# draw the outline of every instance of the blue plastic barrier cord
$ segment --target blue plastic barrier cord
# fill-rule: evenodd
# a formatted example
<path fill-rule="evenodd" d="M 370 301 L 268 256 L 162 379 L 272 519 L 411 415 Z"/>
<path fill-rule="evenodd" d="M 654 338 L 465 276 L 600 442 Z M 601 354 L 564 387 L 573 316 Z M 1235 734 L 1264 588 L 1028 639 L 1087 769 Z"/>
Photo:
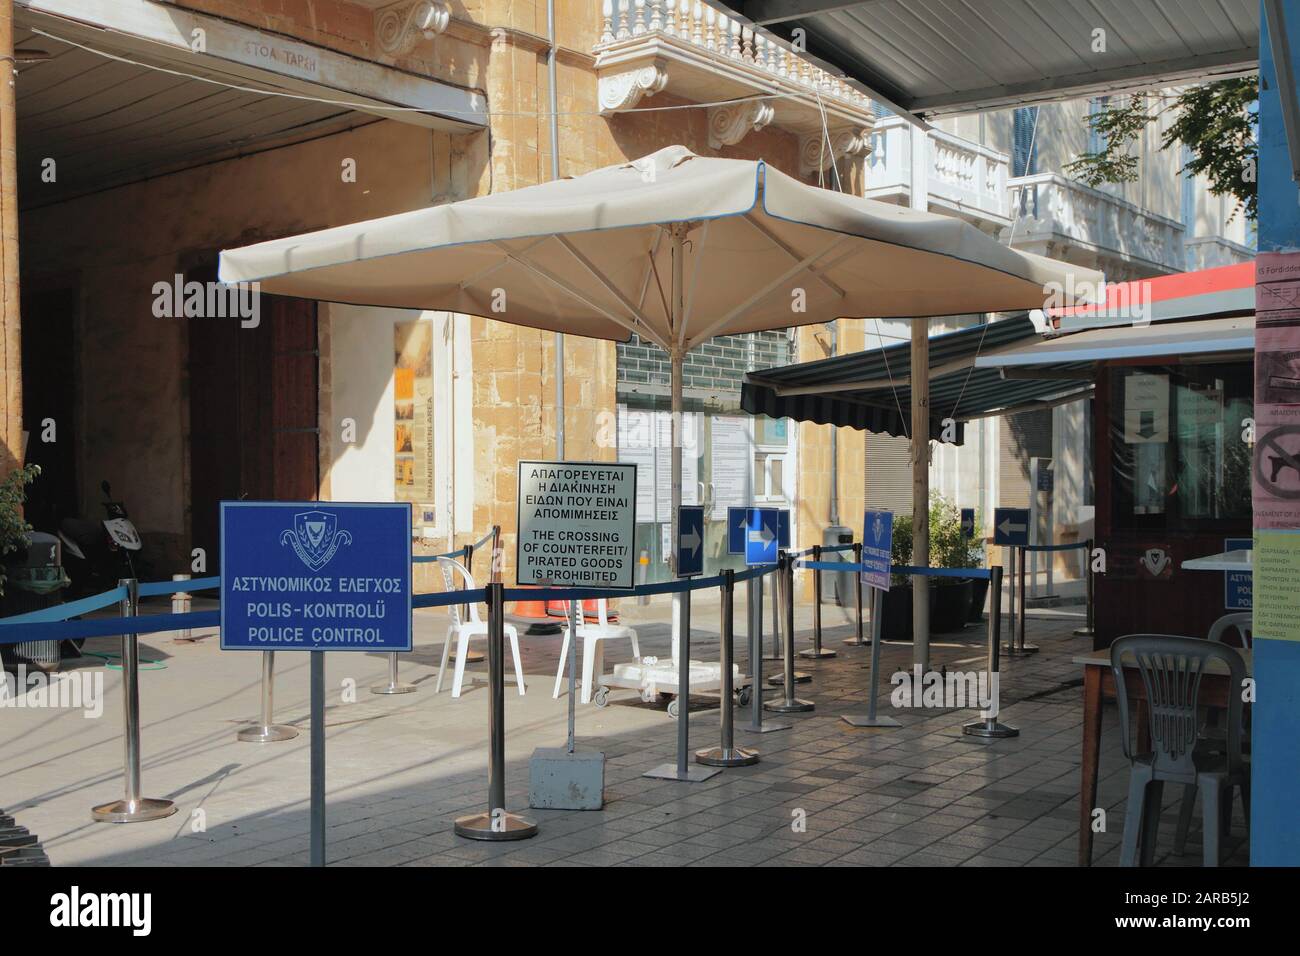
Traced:
<path fill-rule="evenodd" d="M 991 570 L 981 568 L 966 568 L 956 569 L 890 565 L 890 574 L 939 577 L 991 579 Z M 851 562 L 811 562 L 799 561 L 797 567 L 819 570 L 841 571 L 856 567 L 862 569 L 866 565 L 855 565 Z"/>
<path fill-rule="evenodd" d="M 431 563 L 435 562 L 441 558 L 453 558 L 463 555 L 464 551 L 464 547 L 440 555 L 423 555 L 413 556 L 412 563 Z M 487 543 L 493 536 L 493 531 L 490 530 L 486 535 L 477 542 L 470 546 L 471 551 L 477 551 Z"/>
<path fill-rule="evenodd" d="M 0 628 L 35 623 L 58 622 L 119 603 L 127 598 L 127 589 L 123 586 L 106 592 L 47 608 L 8 617 L 0 618 Z"/>
<path fill-rule="evenodd" d="M 155 596 L 215 589 L 220 588 L 220 576 L 215 576 L 188 580 L 141 583 L 138 589 L 140 597 Z"/>
<path fill-rule="evenodd" d="M 1022 545 L 1018 546 L 1022 551 L 1043 552 L 1050 552 L 1084 548 L 1088 546 L 1087 541 L 1073 543 L 1045 545 L 1046 544 L 1034 545 Z"/>
<path fill-rule="evenodd" d="M 207 627 L 220 626 L 220 612 L 213 610 L 178 614 L 147 615 L 134 617 L 108 617 L 75 621 L 55 621 L 43 623 L 9 624 L 0 629 L 0 644 L 6 644 L 40 640 L 62 640 L 119 635 L 129 633 L 142 634 Z"/>
<path fill-rule="evenodd" d="M 69 618 L 118 603 L 127 597 L 127 588 L 121 587 L 102 594 L 30 613 L 0 619 L 0 645 L 39 640 L 63 640 L 116 635 L 128 633 L 142 634 L 216 626 L 220 625 L 220 610 L 127 617 L 108 617 L 75 621 Z M 640 586 L 630 590 L 587 588 L 506 588 L 503 595 L 506 601 L 560 600 L 564 601 L 662 594 L 721 587 L 725 581 L 724 574 Z M 413 595 L 412 607 L 423 608 L 486 602 L 486 589 L 479 589 Z M 150 593 L 169 593 L 163 588 L 192 590 L 197 585 L 206 588 L 219 586 L 219 579 L 198 579 L 188 582 L 159 582 L 140 586 L 160 589 Z M 748 580 L 776 571 L 776 565 L 757 566 L 735 574 L 735 582 Z M 830 564 L 839 570 L 844 567 L 842 561 Z"/>

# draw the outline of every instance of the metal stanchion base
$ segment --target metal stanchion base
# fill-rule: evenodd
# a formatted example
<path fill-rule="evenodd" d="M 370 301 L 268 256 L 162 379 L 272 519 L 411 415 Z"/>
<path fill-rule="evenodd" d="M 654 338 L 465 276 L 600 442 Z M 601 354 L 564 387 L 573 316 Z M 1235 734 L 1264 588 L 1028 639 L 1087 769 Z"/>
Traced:
<path fill-rule="evenodd" d="M 780 700 L 764 703 L 764 709 L 774 713 L 796 713 L 809 712 L 815 709 L 814 703 L 796 698 L 790 701 Z"/>
<path fill-rule="evenodd" d="M 755 751 L 737 747 L 725 748 L 720 746 L 713 748 L 697 751 L 695 755 L 695 761 L 700 764 L 713 767 L 732 767 L 753 765 L 759 762 L 759 754 Z"/>
<path fill-rule="evenodd" d="M 776 662 L 783 661 L 783 655 L 779 654 L 764 654 L 762 659 L 765 661 Z"/>
<path fill-rule="evenodd" d="M 123 800 L 115 801 L 92 808 L 92 818 L 98 822 L 121 823 L 140 822 L 161 819 L 173 815 L 177 810 L 175 803 L 167 799 L 142 798 L 133 803 Z"/>
<path fill-rule="evenodd" d="M 811 683 L 811 675 L 805 672 L 794 671 L 794 680 L 796 684 L 803 683 Z M 767 679 L 768 684 L 774 686 L 784 686 L 785 681 L 785 677 L 782 672 L 772 676 Z"/>
<path fill-rule="evenodd" d="M 1095 633 L 1094 628 L 1086 626 L 1075 629 L 1071 632 L 1075 636 L 1083 636 L 1092 637 Z"/>
<path fill-rule="evenodd" d="M 852 726 L 861 728 L 900 727 L 901 723 L 892 717 L 880 716 L 873 718 L 860 715 L 842 715 L 841 719 Z"/>
<path fill-rule="evenodd" d="M 454 823 L 454 834 L 465 838 L 483 841 L 510 841 L 526 839 L 537 835 L 538 829 L 536 824 L 516 814 L 501 812 L 494 816 L 488 812 L 470 815 L 456 819 Z"/>
<path fill-rule="evenodd" d="M 1005 738 L 1019 736 L 1020 730 L 1000 723 L 993 719 L 982 721 L 975 721 L 963 726 L 963 731 L 965 735 L 987 738 Z"/>
<path fill-rule="evenodd" d="M 1038 653 L 1040 649 L 1039 646 L 1032 644 L 1025 644 L 1023 648 L 1019 647 L 1005 649 L 1005 653 L 1012 656 L 1028 655 Z"/>
<path fill-rule="evenodd" d="M 855 637 L 851 638 L 845 639 L 841 642 L 848 646 L 870 646 L 871 642 L 870 640 L 859 640 Z"/>
<path fill-rule="evenodd" d="M 293 739 L 299 736 L 299 730 L 293 727 L 284 725 L 269 725 L 265 726 L 252 726 L 239 731 L 236 739 L 245 742 L 264 743 L 285 741 Z"/>
<path fill-rule="evenodd" d="M 836 657 L 837 653 L 833 650 L 824 647 L 819 649 L 813 648 L 806 649 L 798 652 L 799 657 L 807 659 L 823 659 Z"/>
<path fill-rule="evenodd" d="M 482 662 L 486 659 L 484 652 L 469 649 L 466 653 L 466 663 L 478 663 Z M 457 658 L 456 650 L 449 651 L 449 660 L 453 661 Z M 555 633 L 560 633 L 563 629 L 558 627 Z"/>
<path fill-rule="evenodd" d="M 385 695 L 394 695 L 411 693 L 417 690 L 416 685 L 401 683 L 388 683 L 384 684 L 371 686 L 371 693 Z"/>
<path fill-rule="evenodd" d="M 707 781 L 721 772 L 719 769 L 707 769 L 696 766 L 688 766 L 685 771 L 680 771 L 676 763 L 665 763 L 641 775 L 648 778 L 674 780 L 682 782 L 700 782 Z"/>

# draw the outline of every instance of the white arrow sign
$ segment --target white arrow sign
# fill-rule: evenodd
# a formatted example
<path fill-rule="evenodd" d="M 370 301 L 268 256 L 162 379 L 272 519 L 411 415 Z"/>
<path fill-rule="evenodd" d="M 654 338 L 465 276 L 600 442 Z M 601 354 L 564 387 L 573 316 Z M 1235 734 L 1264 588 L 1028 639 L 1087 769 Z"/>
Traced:
<path fill-rule="evenodd" d="M 698 553 L 701 542 L 701 538 L 694 528 L 691 528 L 689 533 L 680 535 L 680 547 L 693 556 Z"/>
<path fill-rule="evenodd" d="M 762 543 L 765 547 L 777 537 L 766 525 L 762 525 L 759 530 L 749 532 L 749 540 L 752 542 L 756 541 Z"/>
<path fill-rule="evenodd" d="M 1027 531 L 1027 525 L 1022 523 L 1013 523 L 1009 517 L 998 526 L 999 530 L 1004 536 L 1008 536 L 1013 532 L 1023 532 Z"/>

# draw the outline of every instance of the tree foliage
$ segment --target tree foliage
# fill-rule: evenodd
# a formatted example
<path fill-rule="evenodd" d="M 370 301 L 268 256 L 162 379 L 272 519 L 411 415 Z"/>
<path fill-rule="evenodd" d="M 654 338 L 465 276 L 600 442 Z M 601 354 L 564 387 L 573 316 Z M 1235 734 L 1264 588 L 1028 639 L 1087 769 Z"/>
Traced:
<path fill-rule="evenodd" d="M 1101 143 L 1099 149 L 1087 151 L 1065 166 L 1065 172 L 1090 186 L 1135 181 L 1138 175 L 1138 159 L 1131 148 L 1148 124 L 1156 122 L 1165 112 L 1173 112 L 1173 119 L 1161 136 L 1161 150 L 1181 143 L 1189 148 L 1190 158 L 1180 171 L 1207 177 L 1211 194 L 1233 196 L 1249 220 L 1257 218 L 1257 115 L 1258 77 L 1252 76 L 1218 81 L 1185 89 L 1173 97 L 1149 97 L 1141 93 L 1126 97 L 1090 114 L 1087 121 Z"/>

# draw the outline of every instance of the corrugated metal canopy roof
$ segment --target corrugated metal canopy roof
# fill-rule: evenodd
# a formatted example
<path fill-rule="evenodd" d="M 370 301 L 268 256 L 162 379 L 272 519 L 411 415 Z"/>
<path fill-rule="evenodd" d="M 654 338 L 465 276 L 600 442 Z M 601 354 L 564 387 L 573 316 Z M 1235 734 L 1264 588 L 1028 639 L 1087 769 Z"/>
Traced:
<path fill-rule="evenodd" d="M 1059 368 L 1076 364 L 1118 359 L 1213 355 L 1253 352 L 1255 342 L 1255 320 L 1253 316 L 1156 323 L 1145 327 L 1132 325 L 1091 329 L 1042 341 L 1029 342 L 998 354 L 980 356 L 974 361 L 977 369 L 1048 367 Z"/>
<path fill-rule="evenodd" d="M 898 436 L 910 434 L 909 342 L 842 356 L 748 373 L 742 386 L 741 406 L 746 412 L 824 424 L 833 424 Z M 944 418 L 953 418 L 958 422 L 1058 403 L 1087 395 L 1091 389 L 1090 365 L 1080 363 L 1078 379 L 1005 380 L 998 369 L 974 368 L 976 355 L 995 355 L 1037 340 L 1039 335 L 1029 317 L 1022 316 L 932 337 L 930 341 L 930 375 L 931 435 L 942 435 Z M 958 425 L 956 443 L 962 442 L 962 428 Z"/>
<path fill-rule="evenodd" d="M 1255 0 L 858 0 L 706 0 L 710 4 L 788 44 L 797 29 L 804 31 L 807 58 L 899 110 L 922 116 L 982 111 L 1125 89 L 1165 85 L 1257 70 L 1260 8 Z M 1095 51 L 1097 37 L 1104 37 L 1104 51 Z"/>

